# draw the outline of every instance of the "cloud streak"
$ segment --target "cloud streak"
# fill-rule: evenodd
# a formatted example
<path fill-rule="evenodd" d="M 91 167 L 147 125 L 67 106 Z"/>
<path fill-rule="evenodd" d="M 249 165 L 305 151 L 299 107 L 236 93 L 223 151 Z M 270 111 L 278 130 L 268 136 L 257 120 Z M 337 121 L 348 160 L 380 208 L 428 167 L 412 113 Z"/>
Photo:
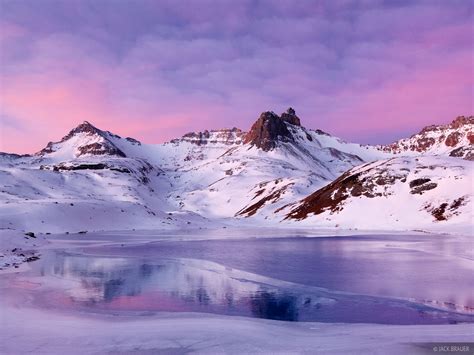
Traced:
<path fill-rule="evenodd" d="M 272 1 L 202 1 L 178 3 L 174 1 L 4 1 L 0 17 L 0 109 L 2 124 L 0 150 L 25 153 L 39 150 L 48 140 L 56 140 L 83 120 L 89 120 L 100 127 L 149 142 L 161 142 L 181 135 L 189 131 L 236 126 L 247 129 L 262 110 L 283 111 L 288 105 L 295 107 L 305 126 L 325 130 L 349 140 L 376 143 L 388 142 L 428 124 L 445 122 L 460 114 L 472 114 L 473 72 L 472 56 L 473 28 L 472 2 L 392 2 L 388 5 L 375 1 L 358 2 Z"/>

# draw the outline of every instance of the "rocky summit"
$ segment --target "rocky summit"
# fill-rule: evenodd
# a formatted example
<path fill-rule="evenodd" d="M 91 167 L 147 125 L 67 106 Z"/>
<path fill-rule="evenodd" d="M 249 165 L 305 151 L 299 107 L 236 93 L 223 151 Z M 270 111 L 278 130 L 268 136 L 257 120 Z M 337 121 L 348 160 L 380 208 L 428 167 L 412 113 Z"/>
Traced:
<path fill-rule="evenodd" d="M 295 141 L 291 132 L 288 128 L 287 124 L 298 126 L 301 126 L 299 117 L 297 117 L 294 109 L 290 108 L 280 116 L 270 111 L 263 112 L 257 120 L 252 126 L 250 130 L 247 134 L 244 140 L 244 144 L 250 144 L 266 151 L 273 150 L 276 146 L 278 141 L 289 142 Z"/>
<path fill-rule="evenodd" d="M 112 140 L 121 139 L 121 137 L 106 131 L 103 131 L 97 128 L 87 121 L 85 121 L 73 129 L 58 142 L 49 142 L 46 147 L 36 154 L 38 156 L 43 156 L 63 150 L 73 150 L 75 157 L 86 155 L 106 155 L 111 156 L 126 157 L 125 153 L 114 144 Z M 128 137 L 128 141 L 138 144 L 139 142 Z"/>

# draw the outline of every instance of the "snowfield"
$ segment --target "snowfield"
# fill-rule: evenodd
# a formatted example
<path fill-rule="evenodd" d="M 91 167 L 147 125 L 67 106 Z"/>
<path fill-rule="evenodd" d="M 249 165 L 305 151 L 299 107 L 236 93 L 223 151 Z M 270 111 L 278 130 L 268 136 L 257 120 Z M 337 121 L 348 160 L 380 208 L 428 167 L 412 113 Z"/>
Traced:
<path fill-rule="evenodd" d="M 319 191 L 305 199 L 300 203 L 289 207 L 289 219 L 300 220 L 301 224 L 308 226 L 314 225 L 339 227 L 346 229 L 355 228 L 368 229 L 376 227 L 381 230 L 398 230 L 403 229 L 439 231 L 471 235 L 473 231 L 474 212 L 472 207 L 473 165 L 470 161 L 439 156 L 420 156 L 415 158 L 409 157 L 392 158 L 363 165 L 350 170 L 338 180 L 326 187 L 323 194 Z"/>
<path fill-rule="evenodd" d="M 213 316 L 206 314 L 163 314 L 117 320 L 113 317 L 85 317 L 80 320 L 74 317 L 36 310 L 12 308 L 2 309 L 2 319 L 7 320 L 1 323 L 0 341 L 3 354 L 23 354 L 27 353 L 44 354 L 109 354 L 128 353 L 147 354 L 152 353 L 175 354 L 191 353 L 204 354 L 241 354 L 245 353 L 278 354 L 312 354 L 316 353 L 333 354 L 363 353 L 378 354 L 414 354 L 432 351 L 431 342 L 471 342 L 474 329 L 474 324 L 423 326 L 403 326 L 360 324 L 341 324 L 297 323 L 235 317 Z"/>

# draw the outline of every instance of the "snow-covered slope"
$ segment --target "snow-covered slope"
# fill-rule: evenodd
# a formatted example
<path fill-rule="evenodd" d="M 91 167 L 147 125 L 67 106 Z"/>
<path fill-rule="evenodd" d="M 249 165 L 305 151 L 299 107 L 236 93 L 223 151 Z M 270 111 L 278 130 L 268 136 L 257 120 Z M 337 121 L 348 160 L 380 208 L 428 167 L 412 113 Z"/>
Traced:
<path fill-rule="evenodd" d="M 354 173 L 353 167 L 377 161 L 392 175 L 421 169 L 416 148 L 421 140 L 436 137 L 436 143 L 421 152 L 429 159 L 434 153 L 455 156 L 441 159 L 447 170 L 429 170 L 430 180 L 442 179 L 448 187 L 435 189 L 422 197 L 430 196 L 459 198 L 458 188 L 464 186 L 466 198 L 462 201 L 467 207 L 459 209 L 463 219 L 453 218 L 461 224 L 470 222 L 466 219 L 473 191 L 465 184 L 473 178 L 467 161 L 455 157 L 460 156 L 469 158 L 468 150 L 472 148 L 472 118 L 459 118 L 449 125 L 424 130 L 422 139 L 415 135 L 397 148 L 365 146 L 345 142 L 322 131 L 305 128 L 292 108 L 280 115 L 270 112 L 262 113 L 247 133 L 237 128 L 190 133 L 164 144 L 143 144 L 131 137 L 123 138 L 110 132 L 101 130 L 86 121 L 73 129 L 58 142 L 50 143 L 38 153 L 25 156 L 1 153 L 0 158 L 0 210 L 1 222 L 0 227 L 48 232 L 110 229 L 203 227 L 226 224 L 281 225 L 282 220 L 292 211 L 283 224 L 319 226 L 346 226 L 372 229 L 400 214 L 383 207 L 383 199 L 373 198 L 370 206 L 381 205 L 377 211 L 383 218 L 368 220 L 343 213 L 331 215 L 329 219 L 309 218 L 302 222 L 302 216 L 296 212 L 301 201 L 328 185 Z M 419 228 L 423 225 L 444 226 L 455 222 L 439 223 L 431 218 L 427 206 L 422 213 L 399 218 L 392 228 Z M 390 193 L 390 199 L 399 198 L 412 205 L 419 196 L 407 195 L 403 189 Z M 462 178 L 464 185 L 459 184 L 457 165 L 463 167 Z M 321 201 L 312 200 L 312 204 L 317 206 Z M 410 156 L 390 160 L 395 156 Z M 450 144 L 456 136 L 456 144 Z M 446 139 L 439 144 L 442 136 Z"/>
<path fill-rule="evenodd" d="M 472 233 L 472 222 L 474 218 L 472 203 L 473 175 L 472 163 L 462 159 L 438 156 L 422 156 L 418 157 L 397 157 L 365 164 L 352 169 L 328 185 L 310 195 L 297 204 L 286 206 L 287 220 L 300 221 L 309 224 L 332 227 L 387 230 L 396 229 L 419 229 L 442 230 Z"/>
<path fill-rule="evenodd" d="M 123 158 L 125 161 L 109 160 L 105 163 L 97 161 L 96 166 L 106 165 L 110 168 L 91 168 L 94 163 L 89 160 L 85 163 L 78 161 L 60 163 L 54 166 L 54 170 L 24 167 L 0 167 L 0 179 L 2 181 L 0 214 L 1 228 L 9 228 L 47 232 L 55 232 L 64 231 L 77 232 L 85 230 L 148 228 L 168 228 L 193 223 L 206 222 L 203 218 L 190 213 L 174 213 L 174 209 L 167 201 L 165 191 L 169 189 L 170 184 L 159 168 L 145 165 L 138 161 Z"/>
<path fill-rule="evenodd" d="M 109 132 L 98 129 L 85 120 L 84 122 L 72 130 L 58 142 L 49 142 L 46 147 L 34 155 L 52 161 L 62 161 L 76 158 L 84 156 L 109 156 L 126 157 L 125 153 L 112 143 L 115 138 L 121 139 Z"/>
<path fill-rule="evenodd" d="M 281 206 L 307 195 L 316 188 L 330 182 L 346 170 L 367 160 L 372 160 L 388 155 L 372 147 L 363 147 L 359 145 L 346 143 L 321 131 L 306 130 L 301 124 L 293 109 L 289 110 L 279 116 L 272 112 L 263 112 L 243 140 L 243 145 L 238 142 L 189 146 L 189 142 L 182 140 L 163 145 L 158 149 L 160 155 L 165 156 L 164 151 L 170 147 L 176 152 L 173 156 L 176 160 L 173 165 L 178 169 L 171 174 L 173 187 L 169 198 L 176 203 L 176 208 L 192 211 L 209 218 L 253 217 L 248 223 L 260 223 L 261 219 L 274 220 L 279 217 L 273 212 Z"/>
<path fill-rule="evenodd" d="M 34 155 L 23 157 L 5 156 L 0 165 L 0 180 L 3 186 L 0 192 L 1 206 L 0 228 L 4 228 L 52 232 L 66 231 L 77 232 L 85 230 L 147 228 L 174 228 L 194 223 L 198 226 L 207 222 L 203 217 L 187 212 L 174 211 L 174 207 L 167 201 L 167 191 L 172 187 L 164 170 L 155 164 L 160 158 L 154 157 L 153 150 L 142 146 L 140 142 L 131 138 L 122 138 L 109 132 L 100 130 L 85 121 L 66 135 L 60 142 L 48 143 L 47 147 Z"/>
<path fill-rule="evenodd" d="M 418 133 L 408 138 L 403 139 L 386 146 L 377 146 L 381 150 L 398 154 L 407 155 L 429 154 L 432 155 L 447 155 L 455 157 L 461 157 L 470 160 L 474 160 L 474 116 L 464 117 L 466 116 L 459 116 L 449 124 L 445 125 L 433 125 L 425 127 Z"/>

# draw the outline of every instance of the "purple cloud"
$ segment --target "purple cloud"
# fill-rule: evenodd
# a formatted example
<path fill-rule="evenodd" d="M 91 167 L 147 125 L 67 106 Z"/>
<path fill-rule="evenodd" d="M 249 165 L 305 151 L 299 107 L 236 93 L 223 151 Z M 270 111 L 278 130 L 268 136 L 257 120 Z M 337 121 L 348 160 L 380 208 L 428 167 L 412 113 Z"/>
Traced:
<path fill-rule="evenodd" d="M 102 127 L 149 142 L 161 142 L 190 131 L 235 126 L 247 129 L 262 110 L 282 111 L 291 105 L 296 108 L 305 126 L 325 130 L 349 140 L 376 143 L 385 143 L 412 132 L 427 124 L 445 122 L 460 114 L 472 114 L 473 77 L 472 73 L 473 11 L 472 2 L 456 1 L 381 2 L 377 1 L 201 1 L 187 2 L 165 1 L 4 1 L 0 3 L 0 115 L 2 126 L 0 150 L 26 152 L 37 150 L 47 141 L 56 139 L 85 118 Z M 32 139 L 27 130 L 37 133 Z"/>

